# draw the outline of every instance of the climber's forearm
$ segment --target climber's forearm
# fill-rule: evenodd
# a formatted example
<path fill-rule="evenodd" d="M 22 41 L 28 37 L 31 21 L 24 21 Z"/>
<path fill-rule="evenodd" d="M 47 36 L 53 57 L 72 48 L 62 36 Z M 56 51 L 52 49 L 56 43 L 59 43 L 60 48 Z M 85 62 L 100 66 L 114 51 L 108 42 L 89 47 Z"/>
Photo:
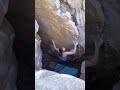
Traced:
<path fill-rule="evenodd" d="M 85 67 L 90 67 L 96 65 L 97 62 L 99 58 L 98 59 L 99 55 L 99 48 L 95 48 L 94 56 L 92 60 L 90 61 L 85 61 Z"/>
<path fill-rule="evenodd" d="M 75 54 L 76 53 L 77 45 L 74 45 L 73 53 Z"/>
<path fill-rule="evenodd" d="M 59 51 L 54 42 L 53 41 L 53 46 L 55 50 Z"/>
<path fill-rule="evenodd" d="M 92 65 L 96 65 L 97 61 L 98 63 L 99 55 L 99 48 L 95 47 L 95 50 L 93 59 L 90 61 L 94 64 Z"/>
<path fill-rule="evenodd" d="M 56 50 L 56 46 L 55 43 L 53 43 L 53 46 Z"/>

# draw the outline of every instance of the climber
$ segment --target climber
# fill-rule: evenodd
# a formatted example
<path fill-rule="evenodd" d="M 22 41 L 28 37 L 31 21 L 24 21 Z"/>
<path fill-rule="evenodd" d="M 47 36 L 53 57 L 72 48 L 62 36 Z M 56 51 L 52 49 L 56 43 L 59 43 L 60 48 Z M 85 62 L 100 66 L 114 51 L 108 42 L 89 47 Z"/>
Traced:
<path fill-rule="evenodd" d="M 103 40 L 101 39 L 97 42 L 98 41 L 94 41 L 95 47 L 95 52 L 93 53 L 95 53 L 93 58 L 89 61 L 85 61 L 86 67 L 90 67 L 96 65 L 98 61 L 99 55 L 99 49 L 103 43 Z"/>
<path fill-rule="evenodd" d="M 74 59 L 74 54 L 76 53 L 76 49 L 78 44 L 78 42 L 74 42 L 74 49 L 70 51 L 65 51 L 67 50 L 63 47 L 61 48 L 57 48 L 53 39 L 52 41 L 54 48 L 58 53 L 58 55 L 59 59 L 63 61 L 70 60 Z"/>
<path fill-rule="evenodd" d="M 90 60 L 85 60 L 82 62 L 81 69 L 81 74 L 80 78 L 84 80 L 85 80 L 85 75 L 87 76 L 87 74 L 88 76 L 90 71 L 89 68 L 95 66 L 97 64 L 99 57 L 99 50 L 102 44 L 103 44 L 103 40 L 102 39 L 98 40 L 100 41 L 94 40 L 95 48 L 94 55 L 92 59 Z M 85 70 L 87 70 L 87 73 L 85 74 Z M 87 55 L 86 57 L 88 57 Z"/>

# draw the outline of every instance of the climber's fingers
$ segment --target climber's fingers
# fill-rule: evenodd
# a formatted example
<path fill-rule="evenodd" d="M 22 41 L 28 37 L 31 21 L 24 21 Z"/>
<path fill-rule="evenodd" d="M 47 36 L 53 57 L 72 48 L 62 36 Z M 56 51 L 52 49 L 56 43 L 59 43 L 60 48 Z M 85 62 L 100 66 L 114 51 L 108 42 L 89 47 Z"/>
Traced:
<path fill-rule="evenodd" d="M 104 42 L 103 39 L 98 40 L 100 41 L 94 40 L 95 46 L 96 47 L 98 47 L 99 48 L 103 43 Z"/>
<path fill-rule="evenodd" d="M 54 40 L 51 41 L 54 43 Z"/>
<path fill-rule="evenodd" d="M 99 48 L 103 43 L 103 39 L 99 39 L 101 40 L 98 42 Z"/>

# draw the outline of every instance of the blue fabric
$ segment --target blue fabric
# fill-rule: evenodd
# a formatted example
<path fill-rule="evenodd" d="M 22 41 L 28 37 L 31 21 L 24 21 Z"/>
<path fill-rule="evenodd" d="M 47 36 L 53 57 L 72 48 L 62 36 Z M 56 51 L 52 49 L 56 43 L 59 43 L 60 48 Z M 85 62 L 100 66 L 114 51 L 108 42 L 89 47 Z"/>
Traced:
<path fill-rule="evenodd" d="M 73 76 L 79 71 L 75 68 L 67 67 L 68 66 L 65 67 L 59 71 L 57 72 L 61 74 L 66 74 L 73 75 Z M 60 67 L 61 65 L 62 64 L 57 64 L 56 68 Z"/>
<path fill-rule="evenodd" d="M 67 57 L 59 57 L 60 60 L 65 61 L 67 60 Z"/>
<path fill-rule="evenodd" d="M 74 55 L 71 55 L 67 56 L 67 59 L 69 60 L 74 58 Z"/>
<path fill-rule="evenodd" d="M 65 61 L 67 60 L 67 57 L 64 57 L 63 54 L 65 52 L 61 53 L 61 55 L 59 57 L 60 60 Z"/>

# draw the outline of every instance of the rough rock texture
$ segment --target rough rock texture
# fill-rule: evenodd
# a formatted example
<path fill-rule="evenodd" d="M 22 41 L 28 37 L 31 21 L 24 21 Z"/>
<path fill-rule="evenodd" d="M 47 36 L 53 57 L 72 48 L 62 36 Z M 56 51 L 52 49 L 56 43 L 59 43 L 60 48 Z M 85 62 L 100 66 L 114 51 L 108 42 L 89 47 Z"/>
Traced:
<path fill-rule="evenodd" d="M 66 1 L 64 1 L 65 3 L 64 4 L 67 9 L 71 13 L 71 15 L 73 15 L 75 17 L 77 25 L 79 25 L 84 27 L 85 26 L 85 0 L 66 0 Z M 67 7 L 69 5 L 69 7 Z M 67 4 L 69 4 L 67 5 Z"/>
<path fill-rule="evenodd" d="M 84 47 L 85 47 L 85 0 L 64 0 L 63 4 L 66 9 L 66 11 L 70 12 L 70 13 L 72 16 L 73 21 L 74 21 L 76 26 L 77 26 L 79 34 L 78 37 L 79 44 Z"/>
<path fill-rule="evenodd" d="M 120 34 L 119 26 L 120 20 L 120 13 L 119 7 L 120 9 L 120 4 L 118 0 L 86 0 L 86 52 L 91 53 L 89 54 L 94 53 L 94 46 L 93 39 L 101 38 L 105 41 L 101 48 L 100 49 L 99 60 L 96 66 L 95 65 L 96 70 L 94 72 L 98 73 L 95 76 L 96 78 L 97 79 L 92 82 L 99 82 L 101 83 L 96 83 L 97 88 L 94 87 L 95 90 L 96 90 L 96 88 L 106 89 L 106 88 L 108 89 L 112 87 L 115 83 L 116 82 L 115 79 L 118 79 L 118 73 L 115 73 L 120 71 L 115 68 L 119 66 L 120 66 L 120 56 L 119 58 L 120 52 L 119 53 L 120 44 L 120 40 L 118 37 Z M 109 83 L 105 86 L 107 87 L 104 87 L 105 83 Z M 112 70 L 114 71 L 110 74 L 107 74 L 112 71 Z M 100 78 L 103 81 L 99 81 Z M 116 74 L 116 76 L 113 75 Z M 91 88 L 93 88 L 92 86 Z"/>
<path fill-rule="evenodd" d="M 119 27 L 120 19 L 119 21 L 120 16 L 119 11 L 120 5 L 118 1 L 119 0 L 99 0 L 101 1 L 95 0 L 87 0 L 86 3 L 86 9 L 87 7 L 86 14 L 86 32 L 90 34 L 89 35 L 93 34 L 93 33 L 97 28 L 95 27 L 100 26 L 102 28 L 105 33 L 105 38 L 109 43 L 112 47 L 116 49 L 116 48 L 119 49 L 120 45 L 120 41 L 118 37 L 120 34 Z"/>
<path fill-rule="evenodd" d="M 86 23 L 89 24 L 104 24 L 104 16 L 101 4 L 100 3 L 98 0 L 89 0 L 87 1 L 86 2 L 86 9 L 87 7 L 86 12 L 86 17 L 87 15 L 86 19 Z"/>
<path fill-rule="evenodd" d="M 35 70 L 40 70 L 42 67 L 42 51 L 40 45 L 41 47 L 41 39 L 37 33 L 39 28 L 39 24 L 38 26 L 37 21 L 35 21 Z"/>
<path fill-rule="evenodd" d="M 0 27 L 4 18 L 5 13 L 6 14 L 8 7 L 9 0 L 0 0 Z"/>
<path fill-rule="evenodd" d="M 2 24 L 0 28 L 0 90 L 16 90 L 16 86 L 15 83 L 16 85 L 17 70 L 17 66 L 16 59 L 15 57 L 12 48 L 13 50 L 13 41 L 15 36 L 13 30 L 13 28 L 12 27 L 6 19 L 4 19 Z"/>
<path fill-rule="evenodd" d="M 113 86 L 113 90 L 120 90 L 120 81 Z"/>
<path fill-rule="evenodd" d="M 120 29 L 119 31 L 120 25 L 120 5 L 119 0 L 108 0 L 106 1 L 102 0 L 101 3 L 102 6 L 104 11 L 103 13 L 104 13 L 106 21 L 105 19 L 105 28 L 104 26 L 105 30 L 106 33 L 107 37 L 107 38 L 111 46 L 116 49 L 120 49 L 120 39 L 118 38 L 120 34 Z"/>
<path fill-rule="evenodd" d="M 35 0 L 35 9 L 36 19 L 38 20 L 38 24 L 39 24 L 41 28 L 40 27 L 39 35 L 40 35 L 43 42 L 50 43 L 52 38 L 53 39 L 54 39 L 58 46 L 70 47 L 70 45 L 74 45 L 73 44 L 72 40 L 73 42 L 75 38 L 73 38 L 79 34 L 74 30 L 74 28 L 68 23 L 68 19 L 66 17 L 58 15 L 57 12 L 55 4 L 50 0 Z"/>
<path fill-rule="evenodd" d="M 120 9 L 120 4 L 117 0 L 111 1 L 113 0 L 105 0 L 107 1 L 102 0 L 98 1 L 99 0 L 87 0 L 86 3 L 86 17 L 87 15 L 86 20 L 86 42 L 88 43 L 85 43 L 89 46 L 92 46 L 89 49 L 89 50 L 87 48 L 86 51 L 90 51 L 90 52 L 93 51 L 94 51 L 93 39 L 98 38 L 100 37 L 104 39 L 105 42 L 104 47 L 105 48 L 104 51 L 105 51 L 103 57 L 107 58 L 108 60 L 107 64 L 109 62 L 111 61 L 109 59 L 110 55 L 112 55 L 115 59 L 115 57 L 118 58 L 118 57 L 114 56 L 117 55 L 117 53 L 119 57 L 120 52 L 119 53 L 120 47 L 120 39 L 118 38 L 120 34 L 119 25 L 120 21 L 119 17 L 120 19 L 119 7 Z M 112 64 L 113 63 L 115 62 L 116 64 L 120 63 L 119 60 L 111 60 Z M 106 52 L 110 52 L 110 50 L 111 52 L 112 53 L 110 54 Z M 113 52 L 116 54 L 114 55 L 113 55 L 112 52 Z M 98 33 L 99 35 L 96 34 Z M 91 51 L 90 50 L 90 49 L 92 50 Z M 112 51 L 111 50 L 112 50 L 114 51 Z"/>
<path fill-rule="evenodd" d="M 55 73 L 55 72 L 45 70 L 41 70 L 38 72 L 36 72 L 35 77 L 35 90 L 85 90 L 85 81 L 82 80 L 69 75 Z"/>

